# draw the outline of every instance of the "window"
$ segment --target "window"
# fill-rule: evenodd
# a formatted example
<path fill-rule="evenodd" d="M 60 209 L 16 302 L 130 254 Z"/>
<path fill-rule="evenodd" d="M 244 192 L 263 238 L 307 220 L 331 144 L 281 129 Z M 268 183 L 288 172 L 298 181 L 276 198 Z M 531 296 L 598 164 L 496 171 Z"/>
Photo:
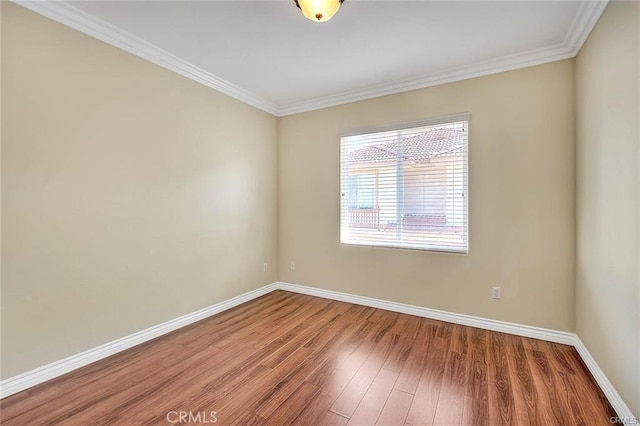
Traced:
<path fill-rule="evenodd" d="M 468 175 L 467 171 L 468 131 L 468 114 L 414 126 L 381 131 L 352 134 L 341 138 L 341 242 L 347 244 L 394 247 L 464 253 L 468 253 Z"/>
<path fill-rule="evenodd" d="M 349 202 L 349 208 L 366 209 L 371 209 L 375 207 L 376 203 L 376 173 L 360 173 L 356 174 L 348 175 L 348 190 L 349 194 L 348 198 Z"/>

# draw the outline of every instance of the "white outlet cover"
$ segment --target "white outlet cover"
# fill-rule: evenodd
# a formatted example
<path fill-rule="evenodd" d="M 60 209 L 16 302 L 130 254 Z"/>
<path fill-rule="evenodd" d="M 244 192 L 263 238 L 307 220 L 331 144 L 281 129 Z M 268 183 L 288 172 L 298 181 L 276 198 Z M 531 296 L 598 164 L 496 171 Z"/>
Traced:
<path fill-rule="evenodd" d="M 492 298 L 495 299 L 500 299 L 501 297 L 501 287 L 492 287 Z"/>

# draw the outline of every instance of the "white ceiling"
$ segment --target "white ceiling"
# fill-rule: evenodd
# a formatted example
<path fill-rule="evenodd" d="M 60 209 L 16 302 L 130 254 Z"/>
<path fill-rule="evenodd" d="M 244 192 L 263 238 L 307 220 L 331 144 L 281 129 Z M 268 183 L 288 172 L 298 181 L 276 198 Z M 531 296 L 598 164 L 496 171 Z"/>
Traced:
<path fill-rule="evenodd" d="M 17 2 L 33 10 L 217 89 L 276 115 L 283 115 L 352 101 L 566 58 L 574 56 L 604 9 L 606 2 L 582 1 L 400 1 L 346 0 L 338 14 L 328 23 L 316 24 L 304 18 L 292 0 L 270 1 L 131 1 Z"/>

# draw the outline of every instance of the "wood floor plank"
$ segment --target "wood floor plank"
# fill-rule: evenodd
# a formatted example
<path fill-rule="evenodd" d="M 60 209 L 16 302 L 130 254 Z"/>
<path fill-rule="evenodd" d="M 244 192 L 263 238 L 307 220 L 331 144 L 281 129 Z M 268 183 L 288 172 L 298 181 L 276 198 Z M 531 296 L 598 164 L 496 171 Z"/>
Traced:
<path fill-rule="evenodd" d="M 397 343 L 397 335 L 390 332 L 397 319 L 397 315 L 390 322 L 377 333 L 373 337 L 375 344 L 374 348 L 358 371 L 331 408 L 332 411 L 345 417 L 350 418 L 362 399 L 384 363 L 386 359 Z"/>
<path fill-rule="evenodd" d="M 529 365 L 532 375 L 541 408 L 536 414 L 540 418 L 544 424 L 561 425 L 574 421 L 566 397 L 558 392 L 557 382 L 552 368 L 544 351 L 545 347 L 542 342 L 534 339 L 523 339 Z"/>
<path fill-rule="evenodd" d="M 608 401 L 602 392 L 593 392 L 593 389 L 598 389 L 597 383 L 580 357 L 575 348 L 568 346 L 562 346 L 566 358 L 573 366 L 573 372 L 572 379 L 574 388 L 579 399 L 583 401 L 590 411 L 589 417 L 595 419 L 602 417 L 602 413 L 609 417 L 617 417 L 617 415 Z"/>
<path fill-rule="evenodd" d="M 312 398 L 319 392 L 319 388 L 317 386 L 307 382 L 303 382 L 297 390 L 290 395 L 268 418 L 268 422 L 269 424 L 286 426 L 291 424 Z"/>
<path fill-rule="evenodd" d="M 599 418 L 604 413 L 610 414 L 607 410 L 601 403 L 593 392 L 583 392 L 591 386 L 590 375 L 583 374 L 579 374 L 580 366 L 575 363 L 570 352 L 572 348 L 567 346 L 545 342 L 549 352 L 549 361 L 555 372 L 560 391 L 566 396 L 575 424 L 586 425 L 593 424 L 592 419 Z"/>
<path fill-rule="evenodd" d="M 303 425 L 314 424 L 320 419 L 324 418 L 331 407 L 338 397 L 350 382 L 353 377 L 367 359 L 374 346 L 372 337 L 382 325 L 366 322 L 356 329 L 355 333 L 347 338 L 340 346 L 333 361 L 323 364 L 307 377 L 306 381 L 321 386 L 321 391 L 305 408 L 296 419 L 294 423 Z"/>
<path fill-rule="evenodd" d="M 348 349 L 339 355 L 343 357 L 335 366 L 328 362 L 316 371 L 322 372 L 322 375 L 318 375 L 314 372 L 308 380 L 320 384 L 324 384 L 321 390 L 300 414 L 294 423 L 304 425 L 313 424 L 319 419 L 323 418 L 341 393 L 346 387 L 360 367 L 365 361 L 368 354 L 366 347 L 367 345 L 362 342 L 363 350 L 359 347 L 350 350 Z"/>
<path fill-rule="evenodd" d="M 335 393 L 336 398 L 366 360 L 373 348 L 373 343 L 368 337 L 375 332 L 375 326 L 371 323 L 365 323 L 356 329 L 352 328 L 356 332 L 347 334 L 345 340 L 342 344 L 338 354 L 328 362 L 317 366 L 309 375 L 305 380 L 320 386 L 325 383 L 331 384 L 327 389 Z M 339 376 L 340 380 L 336 380 L 336 376 Z"/>
<path fill-rule="evenodd" d="M 275 385 L 274 391 L 267 394 L 260 399 L 258 408 L 256 408 L 256 413 L 261 416 L 266 418 L 270 418 L 272 412 L 278 409 L 282 402 L 290 397 L 298 389 L 296 389 L 302 382 L 310 383 L 306 380 L 318 367 L 328 363 L 331 358 L 330 354 L 336 350 L 341 342 L 341 332 L 334 334 L 334 340 L 326 344 L 320 348 L 312 352 L 310 356 L 302 363 L 299 366 L 292 368 L 291 372 L 282 380 Z M 306 345 L 304 348 L 310 349 Z"/>
<path fill-rule="evenodd" d="M 247 410 L 238 417 L 232 420 L 229 424 L 233 426 L 257 426 L 266 425 L 267 421 L 254 413 L 254 412 Z M 220 424 L 225 424 L 224 419 L 220 419 Z M 218 423 L 218 419 L 216 414 L 216 423 Z"/>
<path fill-rule="evenodd" d="M 526 359 L 526 353 L 523 342 L 523 338 L 519 336 L 511 335 L 507 334 L 503 334 L 502 337 L 506 348 L 507 356 L 517 358 Z"/>
<path fill-rule="evenodd" d="M 343 315 L 337 315 L 334 317 L 326 320 L 322 329 L 311 339 L 305 343 L 305 346 L 315 350 L 317 350 L 331 343 L 336 337 L 349 328 L 353 328 L 350 323 L 346 322 Z"/>
<path fill-rule="evenodd" d="M 420 330 L 421 323 L 420 318 L 407 315 L 402 315 L 401 318 L 406 319 L 402 329 L 392 329 L 392 333 L 398 335 L 397 349 L 392 352 L 385 362 L 383 368 L 393 371 L 400 372 L 403 368 L 414 348 L 414 344 Z"/>
<path fill-rule="evenodd" d="M 439 396 L 434 420 L 434 424 L 439 425 L 460 425 L 463 417 L 465 384 L 466 376 L 466 363 L 465 354 L 451 351 L 448 355 Z"/>
<path fill-rule="evenodd" d="M 457 324 L 452 326 L 451 340 L 450 351 L 458 353 L 464 355 L 466 355 L 469 349 L 469 341 L 468 334 L 472 330 L 468 327 L 462 326 Z"/>
<path fill-rule="evenodd" d="M 431 325 L 426 321 L 421 321 L 420 326 L 405 363 L 403 365 L 398 378 L 394 387 L 399 390 L 407 393 L 414 394 L 418 385 L 428 354 L 428 348 L 432 334 Z"/>
<path fill-rule="evenodd" d="M 432 425 L 434 420 L 439 397 L 441 391 L 446 362 L 448 355 L 450 341 L 442 337 L 433 337 L 429 346 L 429 354 L 414 396 L 407 418 L 406 422 L 411 425 Z"/>
<path fill-rule="evenodd" d="M 116 420 L 128 418 L 133 411 L 158 412 L 164 413 L 171 410 L 191 404 L 197 399 L 192 395 L 215 395 L 222 399 L 228 390 L 229 383 L 234 383 L 231 379 L 239 381 L 248 375 L 257 379 L 263 376 L 269 369 L 257 363 L 246 363 L 246 360 L 240 357 L 238 352 L 230 352 L 223 357 L 219 356 L 219 349 L 212 347 L 202 353 L 209 353 L 207 360 L 212 362 L 201 362 L 186 368 L 177 378 L 167 385 L 166 394 L 174 395 L 174 398 L 163 398 L 164 393 L 151 394 L 143 401 L 139 401 L 136 406 L 126 407 L 118 407 Z M 243 364 L 249 367 L 244 373 L 229 377 L 227 372 L 241 370 Z M 212 383 L 220 383 L 220 386 L 211 391 Z M 194 358 L 183 362 L 187 364 L 196 361 Z M 177 365 L 170 368 L 176 369 Z M 243 347 L 239 345 L 239 350 Z"/>
<path fill-rule="evenodd" d="M 254 380 L 255 375 L 248 375 L 244 377 L 242 381 L 236 382 L 225 394 L 221 395 L 209 396 L 205 395 L 189 404 L 198 411 L 214 404 L 219 407 L 220 414 L 231 418 L 235 415 L 244 411 L 248 408 L 254 410 L 266 396 L 270 395 L 273 390 L 275 385 L 289 376 L 291 372 L 301 365 L 312 355 L 313 351 L 307 348 L 301 347 L 273 369 L 266 370 L 266 374 Z M 245 395 L 242 399 L 230 398 L 228 396 L 237 392 L 241 392 Z"/>
<path fill-rule="evenodd" d="M 329 409 L 335 399 L 329 396 L 321 390 L 304 408 L 299 414 L 293 422 L 293 424 L 299 425 L 322 424 L 322 422 L 318 423 L 327 416 L 333 418 L 336 416 L 345 419 L 344 424 L 346 424 L 349 419 L 332 412 Z"/>
<path fill-rule="evenodd" d="M 113 408 L 120 406 L 135 398 L 153 391 L 177 377 L 180 373 L 174 370 L 159 370 L 153 366 L 148 366 L 144 369 L 139 369 L 135 374 L 120 378 L 117 386 L 108 386 L 97 388 L 89 395 L 83 388 L 75 392 L 71 392 L 61 400 L 67 403 L 56 405 L 48 405 L 49 409 L 45 412 L 38 410 L 27 411 L 11 419 L 3 418 L 3 423 L 10 421 L 16 424 L 59 424 L 68 419 L 87 418 L 99 418 L 106 412 L 112 412 Z"/>
<path fill-rule="evenodd" d="M 39 409 L 42 405 L 46 406 L 59 397 L 65 392 L 60 386 L 53 385 L 41 385 L 14 395 L 8 398 L 0 400 L 0 421 L 14 418 L 28 409 Z"/>
<path fill-rule="evenodd" d="M 278 365 L 294 352 L 301 346 L 305 346 L 306 343 L 317 335 L 318 331 L 304 323 L 301 323 L 283 335 L 278 337 L 278 340 L 284 343 L 278 348 L 271 351 L 261 358 L 260 363 L 263 366 L 272 368 Z"/>
<path fill-rule="evenodd" d="M 476 400 L 486 401 L 488 396 L 487 371 L 486 341 L 487 331 L 476 328 L 469 328 L 469 345 L 467 361 L 467 379 L 465 383 L 465 395 Z"/>
<path fill-rule="evenodd" d="M 395 382 L 399 373 L 387 369 L 381 369 L 357 407 L 350 419 L 348 424 L 352 426 L 357 425 L 374 425 L 384 406 L 393 388 Z"/>
<path fill-rule="evenodd" d="M 464 396 L 464 406 L 462 420 L 462 426 L 483 426 L 489 424 L 488 403 L 486 399 L 478 399 L 468 396 Z"/>
<path fill-rule="evenodd" d="M 490 424 L 514 424 L 514 396 L 509 371 L 509 367 L 507 355 L 507 350 L 503 333 L 491 333 L 487 342 L 488 365 L 488 399 L 490 419 Z"/>
<path fill-rule="evenodd" d="M 0 415 L 3 425 L 50 424 L 62 425 L 167 424 L 167 413 L 182 411 L 202 416 L 215 411 L 220 425 L 286 425 L 405 424 L 410 426 L 463 424 L 468 425 L 503 424 L 528 425 L 609 424 L 609 418 L 616 414 L 573 347 L 473 328 L 294 293 L 276 291 L 229 310 L 140 345 L 0 401 Z"/>
<path fill-rule="evenodd" d="M 188 405 L 200 407 L 196 404 L 208 404 L 224 398 L 236 388 L 246 382 L 249 377 L 258 380 L 271 369 L 263 367 L 260 363 L 261 359 L 284 345 L 296 335 L 289 331 L 283 337 L 273 340 L 256 351 L 251 351 L 250 357 L 241 356 L 245 347 L 241 342 L 237 342 L 240 352 L 230 351 L 229 347 L 223 351 L 217 348 L 212 348 L 220 352 L 210 357 L 212 361 L 207 369 L 200 372 L 200 365 L 196 366 L 186 374 L 182 375 L 171 384 L 171 390 L 180 397 L 158 403 L 154 401 L 149 402 L 157 408 L 163 407 L 167 410 Z M 198 398 L 188 397 L 194 393 L 198 393 Z"/>
<path fill-rule="evenodd" d="M 222 347 L 227 340 L 233 339 L 237 339 L 246 334 L 249 334 L 262 320 L 274 321 L 289 313 L 295 312 L 299 307 L 299 301 L 304 300 L 298 295 L 289 298 L 285 295 L 276 300 L 273 304 L 267 305 L 253 314 L 254 321 L 248 323 L 244 319 L 244 315 L 234 315 L 223 321 L 212 321 L 212 323 L 219 326 L 213 328 L 211 333 L 207 337 L 215 345 Z M 187 344 L 196 341 L 200 342 L 202 338 L 201 334 L 195 332 L 192 337 L 191 341 L 184 342 Z"/>
<path fill-rule="evenodd" d="M 264 333 L 263 322 L 270 322 L 295 324 L 299 324 L 312 315 L 325 308 L 326 304 L 323 300 L 316 300 L 311 303 L 305 304 L 306 308 L 302 309 L 303 300 L 299 300 L 299 303 L 285 305 L 265 316 L 260 318 L 254 318 L 253 322 L 246 324 L 241 328 L 230 331 L 224 338 L 218 337 L 215 346 L 219 348 L 223 349 L 228 345 L 238 340 L 246 339 L 247 337 L 256 333 Z"/>
<path fill-rule="evenodd" d="M 509 367 L 510 380 L 513 386 L 515 421 L 518 424 L 541 424 L 545 421 L 540 417 L 537 409 L 538 399 L 530 367 L 521 343 L 521 339 L 510 339 L 507 352 L 513 355 L 508 355 L 507 360 Z"/>
<path fill-rule="evenodd" d="M 189 395 L 197 389 L 211 390 L 202 394 L 196 399 L 189 398 L 183 401 L 177 400 L 167 401 L 165 407 L 168 411 L 171 403 L 173 407 L 189 405 L 192 407 L 203 408 L 228 395 L 236 387 L 241 385 L 247 377 L 259 380 L 267 370 L 255 366 L 263 357 L 276 351 L 296 336 L 296 329 L 287 332 L 283 335 L 263 346 L 247 359 L 242 357 L 240 353 L 229 352 L 230 346 L 223 351 L 226 355 L 226 363 L 214 364 L 216 370 L 204 377 L 194 378 L 187 374 L 181 377 L 172 384 L 172 389 L 176 391 L 176 395 Z M 305 324 L 298 324 L 297 329 L 306 330 Z M 181 383 L 190 388 L 175 389 Z M 163 405 L 151 400 L 149 403 L 158 407 Z M 235 345 L 242 347 L 242 341 L 238 341 Z M 268 332 L 265 336 L 270 336 Z"/>
<path fill-rule="evenodd" d="M 333 412 L 328 411 L 322 416 L 318 418 L 321 419 L 317 423 L 318 425 L 327 426 L 344 426 L 348 424 L 349 419 L 348 419 Z M 302 425 L 307 426 L 311 424 L 316 424 L 315 422 L 313 423 L 296 423 Z"/>
<path fill-rule="evenodd" d="M 116 409 L 102 415 L 102 419 L 111 423 L 120 423 L 136 412 L 145 411 L 161 412 L 161 417 L 171 410 L 178 410 L 185 407 L 202 409 L 194 404 L 199 399 L 192 396 L 210 393 L 204 391 L 214 377 L 220 374 L 219 369 L 222 364 L 211 364 L 201 361 L 215 358 L 215 353 L 220 350 L 212 346 L 201 353 L 200 358 L 183 361 L 167 371 L 177 371 L 179 374 L 163 384 L 163 392 L 149 392 L 136 398 L 136 404 L 119 404 Z M 253 367 L 251 374 L 255 377 L 260 377 L 264 367 L 259 364 Z M 161 398 L 167 394 L 175 396 L 172 398 Z M 147 381 L 151 385 L 156 379 Z"/>
<path fill-rule="evenodd" d="M 413 399 L 413 395 L 396 389 L 393 389 L 386 402 L 383 409 L 375 425 L 386 426 L 401 426 L 405 424 L 405 421 Z"/>

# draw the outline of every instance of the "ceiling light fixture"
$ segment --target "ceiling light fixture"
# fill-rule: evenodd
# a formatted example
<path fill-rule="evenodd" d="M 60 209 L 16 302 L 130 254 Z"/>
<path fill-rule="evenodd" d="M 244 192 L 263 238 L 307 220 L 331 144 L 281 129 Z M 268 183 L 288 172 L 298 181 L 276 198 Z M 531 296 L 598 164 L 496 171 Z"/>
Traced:
<path fill-rule="evenodd" d="M 298 8 L 300 8 L 304 16 L 315 22 L 325 22 L 331 19 L 339 9 L 344 0 L 294 0 Z"/>

